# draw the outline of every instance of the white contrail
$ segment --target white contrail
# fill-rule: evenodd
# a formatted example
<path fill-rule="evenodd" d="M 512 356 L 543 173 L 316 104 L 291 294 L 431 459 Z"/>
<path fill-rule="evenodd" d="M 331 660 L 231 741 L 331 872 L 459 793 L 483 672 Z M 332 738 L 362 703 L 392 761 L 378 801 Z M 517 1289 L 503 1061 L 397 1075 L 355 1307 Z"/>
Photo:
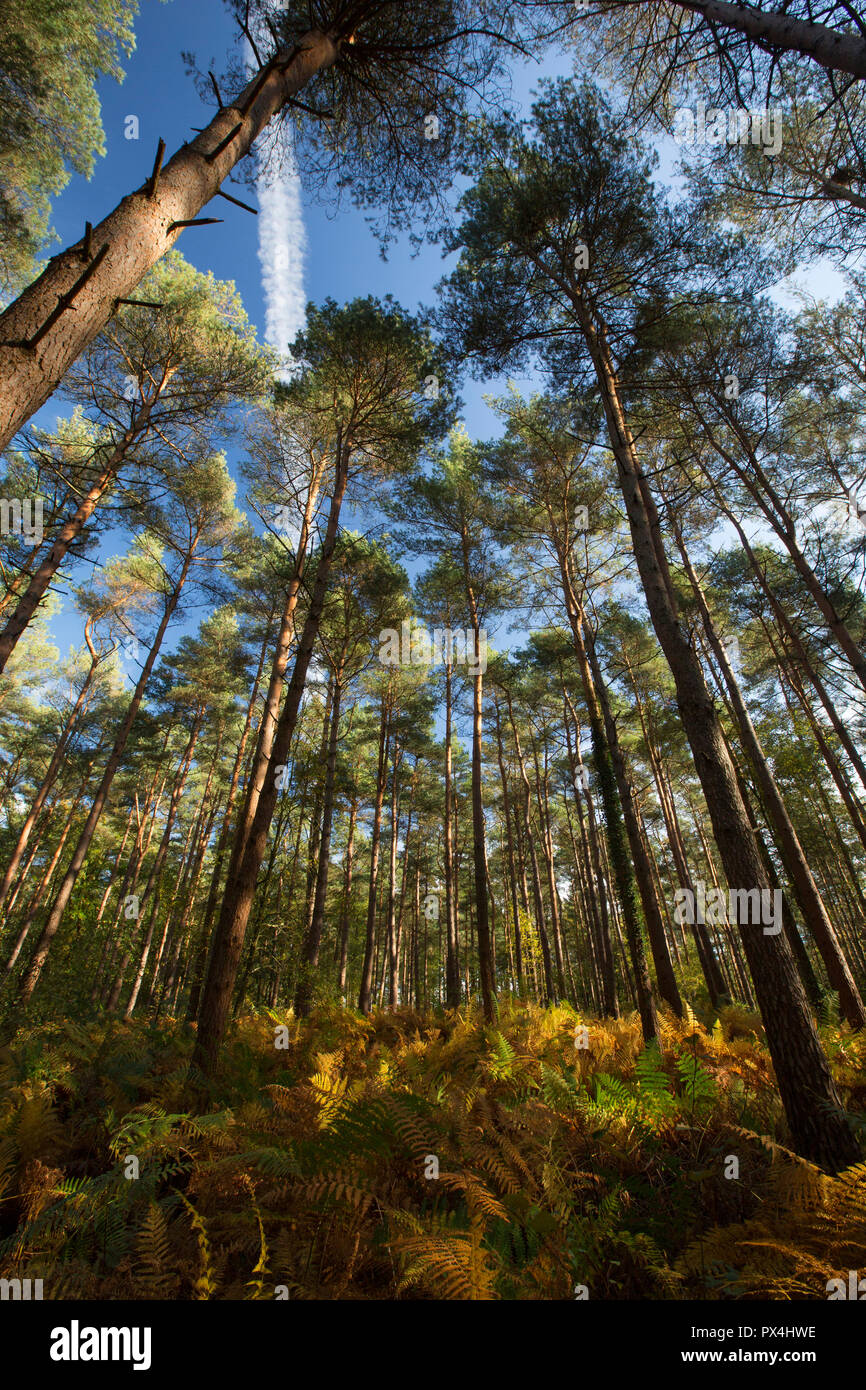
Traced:
<path fill-rule="evenodd" d="M 259 166 L 257 189 L 259 205 L 258 250 L 265 307 L 265 335 L 267 343 L 279 353 L 282 365 L 278 375 L 284 380 L 290 380 L 293 360 L 288 348 L 305 322 L 304 262 L 306 246 L 300 187 L 291 134 L 285 126 L 280 128 L 272 158 L 267 161 L 270 172 Z"/>
<path fill-rule="evenodd" d="M 258 141 L 254 156 L 257 162 L 257 192 L 259 204 L 258 233 L 258 252 L 265 305 L 265 337 L 267 342 L 279 354 L 282 365 L 277 374 L 284 382 L 292 377 L 293 363 L 289 346 L 305 323 L 304 265 L 306 238 L 301 203 L 301 191 L 291 132 L 286 123 L 275 123 L 276 128 L 268 132 L 270 138 Z M 253 53 L 246 43 L 247 60 L 253 63 Z"/>

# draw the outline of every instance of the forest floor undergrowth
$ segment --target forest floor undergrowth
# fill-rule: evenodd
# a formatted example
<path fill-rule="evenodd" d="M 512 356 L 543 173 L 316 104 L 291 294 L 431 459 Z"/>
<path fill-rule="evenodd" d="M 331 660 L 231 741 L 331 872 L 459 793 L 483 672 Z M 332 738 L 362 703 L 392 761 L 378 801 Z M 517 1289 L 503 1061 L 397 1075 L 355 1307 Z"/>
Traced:
<path fill-rule="evenodd" d="M 137 1299 L 826 1299 L 828 1281 L 866 1267 L 866 1162 L 832 1178 L 792 1154 L 759 1020 L 739 1007 L 729 1008 L 708 1028 L 694 1018 L 662 1020 L 660 1047 L 643 1048 L 638 1016 L 598 1021 L 562 1005 L 547 1010 L 517 1002 L 502 1004 L 495 1027 L 468 1010 L 428 1017 L 406 1009 L 369 1016 L 324 1007 L 302 1022 L 283 1012 L 243 1018 L 233 1030 L 217 1082 L 189 1087 L 193 1033 L 175 1020 L 44 1024 L 19 1034 L 0 1054 L 0 1278 L 42 1278 L 46 1299 Z M 859 1131 L 866 1141 L 866 1037 L 831 1024 L 820 1031 L 837 1083 Z"/>

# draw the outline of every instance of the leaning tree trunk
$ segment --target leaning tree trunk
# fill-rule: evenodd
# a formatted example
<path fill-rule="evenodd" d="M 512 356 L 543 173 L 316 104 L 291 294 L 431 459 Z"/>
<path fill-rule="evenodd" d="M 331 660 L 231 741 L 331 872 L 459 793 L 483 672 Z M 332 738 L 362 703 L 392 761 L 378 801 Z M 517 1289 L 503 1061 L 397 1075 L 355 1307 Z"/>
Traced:
<path fill-rule="evenodd" d="M 769 891 L 770 887 L 736 782 L 713 701 L 706 686 L 700 662 L 679 617 L 660 532 L 658 515 L 626 422 L 604 326 L 578 301 L 578 317 L 596 372 L 630 528 L 634 552 L 653 626 L 674 678 L 679 709 L 711 818 L 728 884 L 747 890 Z M 784 1109 L 797 1151 L 834 1171 L 858 1161 L 860 1150 L 853 1136 L 816 1031 L 792 952 L 784 936 L 767 937 L 758 926 L 740 923 L 740 932 L 755 988 Z"/>
<path fill-rule="evenodd" d="M 114 446 L 101 467 L 97 477 L 79 501 L 75 511 L 61 527 L 50 549 L 34 571 L 27 586 L 21 592 L 14 610 L 0 633 L 0 673 L 4 669 L 14 648 L 34 616 L 39 605 L 70 549 L 93 514 L 99 502 L 116 477 L 132 446 L 145 433 L 153 406 L 172 373 L 166 372 L 157 390 L 148 400 Z M 0 384 L 0 401 L 4 389 Z"/>
<path fill-rule="evenodd" d="M 117 735 L 98 789 L 72 858 L 28 966 L 19 985 L 17 1000 L 22 1006 L 29 1000 L 38 982 L 53 940 L 59 928 L 106 803 L 110 789 L 124 753 L 131 728 L 139 709 L 166 631 L 175 610 L 193 558 L 192 551 L 186 557 L 178 580 L 165 606 L 163 615 L 120 729 Z"/>
<path fill-rule="evenodd" d="M 841 71 L 860 78 L 866 78 L 866 43 L 858 34 L 835 29 L 820 23 L 790 16 L 779 10 L 766 10 L 756 6 L 722 0 L 673 0 L 678 6 L 703 18 L 709 30 L 718 27 L 733 29 L 758 47 L 775 56 L 782 52 L 796 53 L 811 59 L 829 71 Z"/>
<path fill-rule="evenodd" d="M 747 466 L 730 450 L 717 445 L 718 451 L 725 462 L 737 476 L 788 553 L 793 565 L 820 612 L 841 653 L 850 664 L 861 685 L 866 689 L 866 658 L 846 623 L 837 611 L 832 599 L 807 559 L 796 539 L 795 523 L 788 509 L 763 468 L 745 431 L 732 421 L 733 428 L 747 461 Z M 712 489 L 717 490 L 714 482 L 710 479 Z"/>
<path fill-rule="evenodd" d="M 57 777 L 70 736 L 83 706 L 101 658 L 91 647 L 91 663 L 72 710 L 67 719 L 35 798 L 21 827 L 11 856 L 0 885 L 0 908 L 5 901 L 20 864 L 38 816 Z M 89 619 L 85 629 L 85 636 L 90 646 Z"/>
<path fill-rule="evenodd" d="M 92 761 L 88 766 L 80 782 L 58 842 L 37 886 L 25 908 L 25 915 L 12 949 L 3 966 L 0 986 L 6 983 L 6 979 L 14 969 L 55 871 L 74 821 L 87 784 L 88 778 L 93 765 Z"/>
<path fill-rule="evenodd" d="M 53 258 L 41 276 L 0 316 L 0 449 L 5 448 L 17 430 L 48 399 L 74 361 L 105 326 L 116 309 L 118 300 L 128 297 L 152 266 L 173 246 L 184 226 L 194 221 L 204 205 L 220 192 L 222 183 L 275 114 L 320 71 L 331 67 L 339 53 L 332 39 L 314 28 L 290 49 L 282 49 L 245 87 L 233 103 L 220 109 L 208 126 L 161 167 L 162 141 L 150 178 L 73 246 Z"/>

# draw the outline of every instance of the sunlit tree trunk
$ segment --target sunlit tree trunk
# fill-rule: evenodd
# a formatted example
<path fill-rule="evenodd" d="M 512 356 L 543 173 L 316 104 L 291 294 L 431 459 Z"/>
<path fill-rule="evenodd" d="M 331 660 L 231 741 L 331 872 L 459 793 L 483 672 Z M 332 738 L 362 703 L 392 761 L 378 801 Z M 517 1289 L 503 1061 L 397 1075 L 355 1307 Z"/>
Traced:
<path fill-rule="evenodd" d="M 314 75 L 334 64 L 339 53 L 331 38 L 317 30 L 310 30 L 291 50 L 283 49 L 193 140 L 183 145 L 143 186 L 125 197 L 107 217 L 93 227 L 90 237 L 54 257 L 42 275 L 0 316 L 0 449 L 4 448 L 24 422 L 50 397 L 67 370 L 111 319 L 119 299 L 129 297 L 151 267 L 174 245 L 183 229 L 220 190 L 223 182 L 268 123 Z"/>
<path fill-rule="evenodd" d="M 142 671 L 113 746 L 100 783 L 71 860 L 18 991 L 18 1004 L 25 1004 L 33 993 L 81 870 L 108 797 L 113 781 L 122 759 L 132 726 L 140 706 L 167 629 L 176 608 L 193 560 L 194 547 L 190 547 L 177 580 L 165 604 L 162 618 L 144 664 Z"/>
<path fill-rule="evenodd" d="M 319 554 L 307 616 L 296 649 L 294 668 L 276 730 L 267 776 L 258 789 L 258 802 L 243 858 L 235 873 L 229 872 L 220 918 L 216 930 L 200 1007 L 198 1036 L 192 1063 L 207 1074 L 215 1068 L 219 1049 L 228 1021 L 232 994 L 260 868 L 265 856 L 269 832 L 280 789 L 271 769 L 285 765 L 296 726 L 311 656 L 320 626 L 338 532 L 340 513 L 348 479 L 349 451 L 338 441 L 335 463 L 335 478 L 325 533 Z"/>

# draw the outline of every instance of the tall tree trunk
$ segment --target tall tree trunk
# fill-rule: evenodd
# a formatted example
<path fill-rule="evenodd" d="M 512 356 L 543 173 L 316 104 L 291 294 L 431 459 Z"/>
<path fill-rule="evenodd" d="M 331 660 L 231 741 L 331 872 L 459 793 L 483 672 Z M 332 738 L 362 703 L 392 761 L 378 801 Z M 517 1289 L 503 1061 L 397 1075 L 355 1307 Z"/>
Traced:
<path fill-rule="evenodd" d="M 383 697 L 381 710 L 377 770 L 376 793 L 373 814 L 364 955 L 358 1001 L 358 1010 L 365 1015 L 370 1012 L 371 1005 L 376 937 L 375 929 L 382 814 L 387 780 L 388 749 L 390 738 L 390 723 L 391 711 L 389 702 Z"/>
<path fill-rule="evenodd" d="M 508 866 L 508 879 L 510 888 L 512 915 L 514 926 L 514 939 L 515 969 L 518 993 L 522 996 L 524 989 L 522 948 L 519 917 L 517 878 L 516 873 L 510 807 L 509 784 L 504 761 L 504 752 L 499 704 L 494 695 L 494 710 L 496 726 L 498 762 L 503 794 L 503 807 Z"/>
<path fill-rule="evenodd" d="M 652 880 L 652 875 L 639 830 L 632 785 L 627 773 L 624 756 L 611 706 L 608 689 L 596 655 L 594 638 L 590 635 L 587 645 L 587 653 L 603 719 L 627 837 L 654 963 L 659 992 L 678 1017 L 682 1017 L 683 1008 L 664 934 L 664 928 Z M 636 912 L 625 911 L 627 937 L 635 976 L 645 1042 L 651 1041 L 657 1035 L 657 1022 L 647 962 L 642 926 Z"/>
<path fill-rule="evenodd" d="M 474 591 L 470 580 L 468 538 L 464 530 L 462 542 L 464 579 L 472 626 L 474 647 L 473 696 L 473 728 L 471 784 L 472 804 L 473 864 L 478 944 L 479 971 L 484 1015 L 488 1023 L 495 1017 L 495 987 L 492 957 L 487 879 L 485 826 L 482 777 L 483 769 L 483 682 L 480 620 Z"/>
<path fill-rule="evenodd" d="M 307 671 L 320 625 L 338 531 L 340 512 L 348 479 L 349 452 L 338 439 L 334 485 L 325 534 L 321 547 L 308 612 L 297 648 L 293 672 L 275 734 L 271 759 L 250 829 L 246 850 L 236 872 L 228 876 L 220 917 L 216 929 L 202 999 L 193 1064 L 207 1074 L 215 1069 L 219 1050 L 229 1018 L 231 998 L 253 900 L 259 869 L 264 859 L 270 827 L 279 794 L 278 782 L 271 769 L 284 766 L 291 744 L 306 683 Z"/>
<path fill-rule="evenodd" d="M 446 986 L 446 1008 L 456 1009 L 460 1002 L 460 980 L 458 952 L 456 894 L 454 867 L 454 856 L 452 738 L 453 702 L 452 683 L 453 677 L 450 651 L 445 660 L 444 818 L 443 857 L 445 892 L 446 952 L 445 982 Z"/>
<path fill-rule="evenodd" d="M 855 1030 L 866 1027 L 866 1010 L 839 943 L 796 832 L 759 740 L 726 652 L 717 634 L 705 596 L 684 544 L 680 530 L 672 519 L 672 526 L 686 573 L 695 595 L 709 644 L 723 678 L 735 716 L 742 744 L 754 773 L 764 807 L 772 827 L 785 870 L 791 882 L 805 922 L 819 949 L 832 986 L 839 994 L 843 1016 Z"/>
<path fill-rule="evenodd" d="M 354 842 L 357 814 L 357 801 L 353 800 L 350 807 L 350 815 L 345 856 L 343 896 L 339 935 L 338 991 L 342 998 L 346 992 L 351 894 L 353 870 Z"/>
<path fill-rule="evenodd" d="M 313 996 L 315 970 L 317 966 L 324 924 L 324 917 L 329 875 L 331 841 L 336 782 L 336 766 L 342 695 L 342 674 L 335 671 L 326 761 L 326 767 L 315 893 L 311 920 L 301 955 L 301 966 L 294 1007 L 297 1017 L 305 1017 L 309 1014 Z"/>
<path fill-rule="evenodd" d="M 740 889 L 766 891 L 770 888 L 724 743 L 718 719 L 698 658 L 680 621 L 660 533 L 658 515 L 622 410 L 616 376 L 604 328 L 580 300 L 577 313 L 595 368 L 631 532 L 633 548 L 653 626 L 674 678 L 679 711 L 693 754 L 728 883 Z M 814 1025 L 792 953 L 784 936 L 768 937 L 759 926 L 740 923 L 740 933 L 754 983 L 786 1117 L 798 1152 L 834 1171 L 858 1161 L 860 1151 L 849 1126 Z"/>
<path fill-rule="evenodd" d="M 402 764 L 403 748 L 395 746 L 392 762 L 392 785 L 390 821 L 389 868 L 386 925 L 388 994 L 389 1006 L 392 1010 L 397 1009 L 398 995 L 398 947 L 396 921 L 396 887 L 397 845 L 399 834 L 400 796 L 400 783 L 399 772 Z"/>
<path fill-rule="evenodd" d="M 173 787 L 162 837 L 138 905 L 140 915 L 157 885 L 167 856 L 175 819 L 186 782 L 194 751 L 203 723 L 205 710 L 201 708 L 197 713 Z M 142 944 L 137 968 L 124 1016 L 128 1020 L 134 1011 L 147 966 L 152 941 L 156 908 L 154 907 Z"/>
<path fill-rule="evenodd" d="M 320 471 L 310 482 L 299 532 L 294 569 L 287 588 L 265 701 L 243 805 L 235 828 L 227 876 L 229 880 L 236 874 L 247 847 L 250 830 L 257 810 L 259 794 L 266 777 L 278 721 L 280 705 L 289 658 L 295 633 L 294 619 L 304 577 L 312 523 L 321 480 Z"/>
<path fill-rule="evenodd" d="M 513 708 L 513 703 L 510 693 L 505 691 L 518 765 L 524 790 L 523 809 L 523 827 L 532 874 L 536 923 L 542 955 L 542 962 L 545 984 L 545 1003 L 556 1002 L 556 996 L 548 934 L 546 929 L 544 905 L 540 875 L 531 822 L 531 812 L 532 794 Z"/>
<path fill-rule="evenodd" d="M 635 696 L 635 703 L 666 829 L 668 841 L 681 887 L 692 895 L 692 900 L 697 902 L 695 888 L 684 849 L 674 800 L 670 793 L 664 774 L 661 757 L 654 743 L 635 679 L 628 658 L 624 655 L 623 659 L 631 681 Z M 712 942 L 701 911 L 696 910 L 691 925 L 699 960 L 713 1009 L 721 1008 L 726 992 L 726 984 L 714 952 Z"/>
<path fill-rule="evenodd" d="M 192 964 L 190 989 L 185 1017 L 185 1022 L 190 1025 L 197 1017 L 210 940 L 210 930 L 218 899 L 222 868 L 232 823 L 232 814 L 245 756 L 246 747 L 252 725 L 266 653 L 267 637 L 262 644 L 251 695 L 247 708 L 244 726 L 235 759 L 220 833 L 215 852 L 208 896 Z"/>

